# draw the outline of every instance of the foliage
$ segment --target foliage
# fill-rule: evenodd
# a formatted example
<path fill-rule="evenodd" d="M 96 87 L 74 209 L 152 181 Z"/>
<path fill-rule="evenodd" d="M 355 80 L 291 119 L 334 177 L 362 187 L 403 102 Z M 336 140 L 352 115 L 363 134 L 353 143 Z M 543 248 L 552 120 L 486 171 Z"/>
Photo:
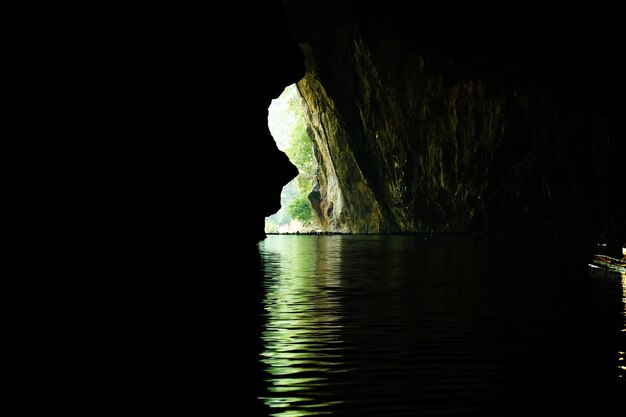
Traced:
<path fill-rule="evenodd" d="M 278 233 L 279 231 L 279 229 L 278 224 L 277 224 L 274 222 L 267 220 L 266 219 L 265 226 L 265 232 L 268 233 Z"/>
<path fill-rule="evenodd" d="M 310 224 L 313 220 L 313 214 L 310 203 L 307 198 L 306 194 L 300 194 L 290 202 L 288 206 L 287 210 L 289 214 L 292 218 L 301 221 L 304 225 Z"/>
<path fill-rule="evenodd" d="M 297 88 L 293 85 L 287 88 L 279 99 L 286 100 L 286 104 L 281 107 L 285 113 L 283 119 L 289 124 L 280 126 L 276 121 L 280 119 L 279 115 L 271 115 L 271 118 L 276 125 L 276 129 L 288 134 L 289 138 L 288 143 L 283 149 L 289 159 L 297 168 L 299 172 L 298 176 L 284 188 L 281 197 L 281 209 L 275 214 L 266 219 L 266 230 L 289 224 L 291 219 L 300 221 L 304 227 L 310 226 L 315 219 L 307 196 L 313 188 L 316 176 L 317 166 L 313 150 L 313 143 L 307 131 L 306 123 Z M 282 143 L 286 142 L 283 138 Z"/>
<path fill-rule="evenodd" d="M 281 195 L 281 208 L 274 214 L 270 216 L 266 217 L 266 223 L 270 223 L 276 225 L 276 226 L 289 224 L 292 219 L 287 211 L 287 206 L 298 194 L 300 192 L 296 183 L 296 180 L 294 179 L 284 186 Z"/>
<path fill-rule="evenodd" d="M 297 121 L 294 125 L 290 135 L 291 139 L 290 143 L 285 152 L 292 163 L 298 168 L 299 174 L 296 179 L 300 191 L 307 194 L 312 190 L 317 168 L 317 164 L 313 152 L 313 145 L 307 130 L 302 109 L 298 101 L 299 96 L 293 95 L 289 101 L 289 108 L 295 116 Z"/>
<path fill-rule="evenodd" d="M 291 142 L 285 152 L 294 165 L 296 165 L 301 173 L 312 174 L 315 164 L 312 147 L 312 143 L 306 131 L 306 126 L 302 124 L 296 124 L 291 133 Z"/>

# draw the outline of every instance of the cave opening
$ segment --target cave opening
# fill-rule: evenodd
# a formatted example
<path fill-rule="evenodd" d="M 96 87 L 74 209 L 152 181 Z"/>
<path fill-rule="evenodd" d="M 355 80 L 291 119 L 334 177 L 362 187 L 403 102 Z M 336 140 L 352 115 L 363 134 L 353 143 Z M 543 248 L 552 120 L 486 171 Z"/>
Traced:
<path fill-rule="evenodd" d="M 318 165 L 314 155 L 313 144 L 308 132 L 301 103 L 301 98 L 296 85 L 292 84 L 286 87 L 279 97 L 272 100 L 268 110 L 268 126 L 279 150 L 285 153 L 291 162 L 298 170 L 298 175 L 283 187 L 281 194 L 281 208 L 275 213 L 265 218 L 265 233 L 308 233 L 315 232 L 318 228 L 318 223 L 311 206 L 309 195 L 316 186 L 317 182 L 316 176 Z"/>

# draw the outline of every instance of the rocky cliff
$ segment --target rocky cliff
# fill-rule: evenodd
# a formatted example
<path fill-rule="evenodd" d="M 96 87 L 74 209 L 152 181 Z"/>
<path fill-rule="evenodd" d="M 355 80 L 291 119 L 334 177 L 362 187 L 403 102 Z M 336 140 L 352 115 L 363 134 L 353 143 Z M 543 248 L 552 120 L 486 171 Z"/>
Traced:
<path fill-rule="evenodd" d="M 562 238 L 611 240 L 624 232 L 624 212 L 617 199 L 619 159 L 609 125 L 608 34 L 606 4 L 582 1 L 565 9 L 532 2 L 504 5 L 481 2 L 391 2 L 369 5 L 346 1 L 309 2 L 290 0 L 286 3 L 292 31 L 306 58 L 307 75 L 298 83 L 320 167 L 318 189 L 313 195 L 321 225 L 327 230 L 360 232 L 431 231 L 532 231 Z"/>

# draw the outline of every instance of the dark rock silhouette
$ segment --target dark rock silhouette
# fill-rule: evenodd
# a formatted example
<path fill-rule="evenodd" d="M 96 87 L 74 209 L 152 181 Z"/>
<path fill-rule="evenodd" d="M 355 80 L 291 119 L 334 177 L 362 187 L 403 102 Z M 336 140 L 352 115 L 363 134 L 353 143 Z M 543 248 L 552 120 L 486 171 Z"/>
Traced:
<path fill-rule="evenodd" d="M 263 415 L 257 396 L 260 279 L 256 243 L 263 238 L 263 218 L 278 209 L 281 187 L 297 174 L 296 169 L 276 147 L 267 127 L 267 109 L 271 100 L 304 75 L 304 60 L 288 29 L 281 0 L 245 4 L 222 2 L 205 5 L 132 5 L 82 8 L 79 12 L 56 9 L 31 18 L 36 75 L 31 78 L 33 84 L 45 80 L 37 92 L 46 110 L 32 121 L 42 128 L 43 147 L 38 180 L 46 190 L 33 217 L 44 226 L 30 240 L 42 246 L 47 262 L 33 256 L 55 282 L 45 281 L 46 295 L 37 305 L 43 311 L 37 322 L 42 338 L 33 344 L 40 352 L 31 356 L 42 403 L 53 408 L 148 412 Z"/>
<path fill-rule="evenodd" d="M 37 381 L 37 399 L 52 409 L 126 411 L 211 414 L 232 406 L 226 414 L 265 415 L 257 396 L 259 377 L 260 279 L 257 243 L 263 236 L 263 218 L 278 209 L 281 188 L 297 172 L 273 143 L 267 125 L 267 107 L 284 87 L 305 77 L 305 57 L 316 66 L 316 77 L 307 76 L 305 94 L 331 122 L 328 139 L 337 172 L 321 171 L 318 213 L 337 219 L 347 232 L 409 231 L 413 229 L 463 230 L 475 220 L 464 209 L 470 207 L 481 220 L 477 224 L 552 231 L 563 240 L 569 238 L 568 225 L 588 244 L 596 237 L 623 244 L 625 211 L 617 201 L 618 165 L 623 156 L 615 148 L 616 135 L 608 118 L 609 89 L 604 2 L 583 2 L 557 9 L 536 1 L 517 6 L 433 1 L 419 2 L 285 1 L 292 21 L 288 27 L 282 0 L 247 3 L 219 2 L 203 6 L 161 5 L 28 11 L 23 27 L 26 61 L 24 100 L 35 108 L 25 124 L 39 140 L 29 153 L 38 192 L 26 219 L 38 225 L 28 239 L 40 248 L 27 253 L 43 270 L 35 317 L 22 327 L 37 329 L 28 357 Z M 328 196 L 326 181 L 331 174 L 339 178 L 349 201 L 343 205 Z M 404 177 L 395 176 L 392 153 L 409 169 Z M 404 133 L 417 132 L 432 139 L 416 146 Z M 448 135 L 454 109 L 458 114 L 458 132 Z M 378 127 L 382 153 L 372 152 Z M 402 94 L 420 90 L 428 100 Z M 351 29 L 359 30 L 361 39 L 351 37 Z M 482 157 L 472 160 L 473 146 Z"/>

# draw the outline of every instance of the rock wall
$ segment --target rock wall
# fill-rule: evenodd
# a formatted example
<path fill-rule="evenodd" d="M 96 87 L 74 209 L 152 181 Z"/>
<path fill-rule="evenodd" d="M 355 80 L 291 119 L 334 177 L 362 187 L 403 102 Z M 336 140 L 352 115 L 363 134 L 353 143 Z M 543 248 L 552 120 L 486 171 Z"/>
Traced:
<path fill-rule="evenodd" d="M 615 194 L 619 178 L 615 139 L 609 134 L 608 106 L 609 102 L 607 4 L 582 1 L 565 9 L 533 2 L 503 5 L 480 2 L 469 4 L 454 1 L 393 2 L 363 5 L 355 1 L 308 3 L 291 0 L 286 2 L 291 28 L 307 60 L 307 75 L 297 84 L 305 105 L 320 167 L 318 216 L 324 229 L 357 232 L 427 231 L 532 231 L 562 238 L 616 240 L 624 231 L 624 212 Z"/>
<path fill-rule="evenodd" d="M 205 375 L 220 382 L 210 394 L 221 399 L 232 398 L 238 414 L 249 416 L 269 415 L 259 396 L 262 378 L 260 362 L 262 278 L 257 244 L 263 237 L 264 217 L 279 209 L 281 188 L 298 172 L 273 142 L 267 123 L 267 108 L 285 87 L 301 79 L 305 71 L 303 55 L 290 34 L 281 0 L 248 3 L 226 1 L 207 4 L 118 4 L 44 5 L 13 13 L 16 58 L 8 60 L 21 70 L 18 78 L 10 77 L 19 97 L 11 107 L 22 114 L 17 134 L 26 151 L 11 155 L 25 158 L 14 173 L 25 197 L 9 200 L 26 208 L 15 223 L 23 241 L 10 241 L 21 254 L 18 271 L 23 275 L 23 314 L 18 314 L 16 325 L 24 365 L 19 386 L 48 408 L 76 411 L 95 406 L 111 414 L 121 409 L 170 414 L 221 414 L 207 397 Z M 34 179 L 22 187 L 21 178 Z"/>

